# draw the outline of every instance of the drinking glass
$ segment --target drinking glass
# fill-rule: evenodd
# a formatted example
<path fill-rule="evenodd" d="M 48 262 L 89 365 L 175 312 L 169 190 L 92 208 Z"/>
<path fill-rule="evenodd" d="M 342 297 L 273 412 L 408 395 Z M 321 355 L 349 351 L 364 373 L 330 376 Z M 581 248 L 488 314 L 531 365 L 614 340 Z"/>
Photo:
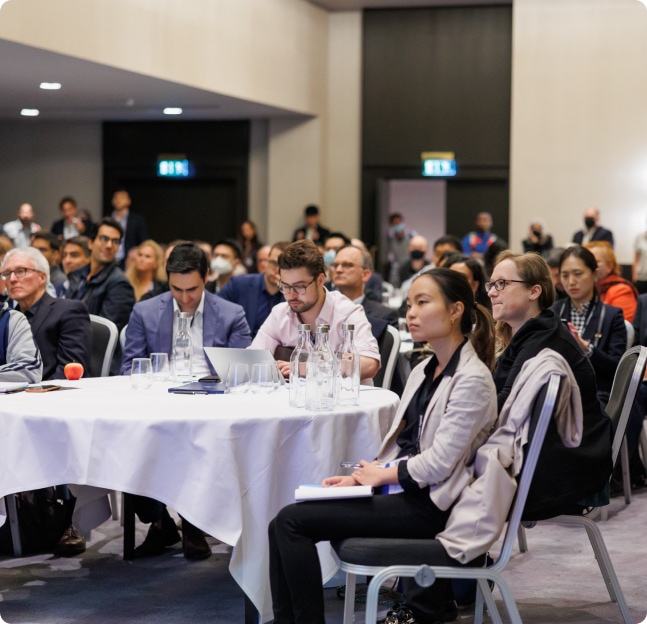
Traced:
<path fill-rule="evenodd" d="M 254 363 L 252 367 L 252 374 L 250 387 L 253 393 L 269 393 L 273 391 L 274 387 L 274 381 L 269 362 L 263 362 L 261 363 Z"/>
<path fill-rule="evenodd" d="M 270 366 L 273 382 L 274 390 L 279 390 L 282 384 L 283 375 L 280 370 L 278 361 L 273 361 L 275 362 L 269 364 Z"/>
<path fill-rule="evenodd" d="M 151 353 L 150 356 L 152 367 L 152 373 L 153 381 L 159 382 L 168 380 L 170 374 L 168 354 L 166 353 Z"/>
<path fill-rule="evenodd" d="M 249 387 L 249 370 L 247 364 L 243 363 L 230 363 L 226 383 L 226 393 L 237 394 L 246 393 Z"/>
<path fill-rule="evenodd" d="M 134 389 L 141 390 L 148 389 L 152 384 L 152 367 L 150 358 L 135 358 L 132 360 L 131 375 L 131 384 Z"/>

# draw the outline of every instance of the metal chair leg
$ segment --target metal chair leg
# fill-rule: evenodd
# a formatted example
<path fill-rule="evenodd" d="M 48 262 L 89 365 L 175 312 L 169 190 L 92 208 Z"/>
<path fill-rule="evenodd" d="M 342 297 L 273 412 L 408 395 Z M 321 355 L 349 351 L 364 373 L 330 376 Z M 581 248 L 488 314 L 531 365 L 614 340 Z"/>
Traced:
<path fill-rule="evenodd" d="M 12 495 L 5 496 L 5 500 L 12 539 L 13 551 L 15 557 L 22 557 L 22 549 L 20 531 L 18 519 L 15 495 L 11 494 Z"/>
<path fill-rule="evenodd" d="M 356 580 L 357 578 L 355 574 L 347 572 L 346 577 L 346 582 L 344 602 L 344 609 L 343 624 L 353 624 L 354 620 L 355 597 L 356 591 Z"/>

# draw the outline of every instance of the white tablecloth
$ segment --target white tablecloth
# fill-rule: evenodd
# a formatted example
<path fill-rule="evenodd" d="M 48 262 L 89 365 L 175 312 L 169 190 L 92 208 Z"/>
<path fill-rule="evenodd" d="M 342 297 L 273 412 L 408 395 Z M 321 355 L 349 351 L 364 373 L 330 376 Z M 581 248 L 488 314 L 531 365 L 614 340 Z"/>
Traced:
<path fill-rule="evenodd" d="M 65 483 L 87 485 L 149 496 L 163 501 L 207 533 L 234 547 L 230 567 L 232 575 L 266 620 L 271 619 L 268 568 L 267 525 L 282 506 L 294 501 L 294 490 L 299 484 L 319 482 L 323 477 L 339 473 L 339 461 L 373 459 L 393 417 L 398 401 L 397 395 L 382 389 L 366 388 L 360 394 L 360 406 L 329 413 L 315 413 L 289 407 L 287 387 L 268 395 L 168 395 L 167 384 L 157 384 L 147 391 L 132 390 L 128 378 L 115 377 L 62 383 L 80 389 L 41 393 L 0 395 L 0 495 Z M 333 572 L 332 561 L 324 561 L 324 576 Z M 0 524 L 4 523 L 4 501 L 0 497 Z M 80 497 L 93 496 L 81 488 Z"/>

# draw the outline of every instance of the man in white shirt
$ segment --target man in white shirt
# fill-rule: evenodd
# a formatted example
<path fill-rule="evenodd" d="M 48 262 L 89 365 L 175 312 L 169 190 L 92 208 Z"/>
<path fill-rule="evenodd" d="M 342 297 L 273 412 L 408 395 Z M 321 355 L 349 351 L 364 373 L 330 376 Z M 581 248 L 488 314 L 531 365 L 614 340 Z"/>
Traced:
<path fill-rule="evenodd" d="M 4 224 L 3 228 L 5 233 L 12 241 L 16 248 L 26 247 L 30 246 L 32 234 L 40 230 L 41 226 L 34 222 L 35 216 L 33 208 L 29 203 L 24 203 L 20 205 L 16 220 Z"/>
<path fill-rule="evenodd" d="M 129 375 L 133 358 L 148 357 L 154 352 L 166 352 L 173 366 L 173 338 L 177 329 L 177 312 L 189 313 L 193 348 L 192 374 L 199 376 L 210 375 L 213 371 L 205 356 L 203 346 L 246 348 L 251 342 L 250 332 L 242 307 L 204 291 L 209 263 L 203 249 L 192 243 L 180 243 L 175 246 L 168 259 L 166 269 L 168 275 L 169 291 L 135 305 L 127 327 L 121 373 Z M 162 503 L 146 497 L 135 496 L 134 509 L 143 523 L 151 523 L 146 539 L 135 551 L 135 557 L 144 557 L 162 554 L 166 548 L 178 542 L 180 538 L 177 529 L 166 508 Z M 210 556 L 211 551 L 201 530 L 182 519 L 184 556 L 190 559 L 202 559 Z"/>

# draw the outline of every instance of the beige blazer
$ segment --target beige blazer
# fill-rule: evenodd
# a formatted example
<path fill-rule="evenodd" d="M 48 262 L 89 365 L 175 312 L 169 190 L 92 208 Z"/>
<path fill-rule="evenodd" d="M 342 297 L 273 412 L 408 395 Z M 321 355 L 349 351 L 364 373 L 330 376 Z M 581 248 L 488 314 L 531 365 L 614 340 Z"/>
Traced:
<path fill-rule="evenodd" d="M 491 373 L 487 367 L 478 357 L 469 340 L 462 348 L 455 374 L 450 377 L 443 377 L 426 410 L 420 436 L 421 453 L 409 459 L 407 467 L 411 476 L 421 488 L 430 486 L 430 497 L 436 506 L 443 510 L 448 509 L 469 483 L 469 472 L 463 468 L 473 461 L 477 448 L 486 440 L 497 417 L 497 395 Z M 424 360 L 413 370 L 407 382 L 395 419 L 378 455 L 378 460 L 382 462 L 395 459 L 399 451 L 396 439 L 404 425 L 403 420 L 408 405 L 425 378 L 424 369 L 429 360 Z"/>

